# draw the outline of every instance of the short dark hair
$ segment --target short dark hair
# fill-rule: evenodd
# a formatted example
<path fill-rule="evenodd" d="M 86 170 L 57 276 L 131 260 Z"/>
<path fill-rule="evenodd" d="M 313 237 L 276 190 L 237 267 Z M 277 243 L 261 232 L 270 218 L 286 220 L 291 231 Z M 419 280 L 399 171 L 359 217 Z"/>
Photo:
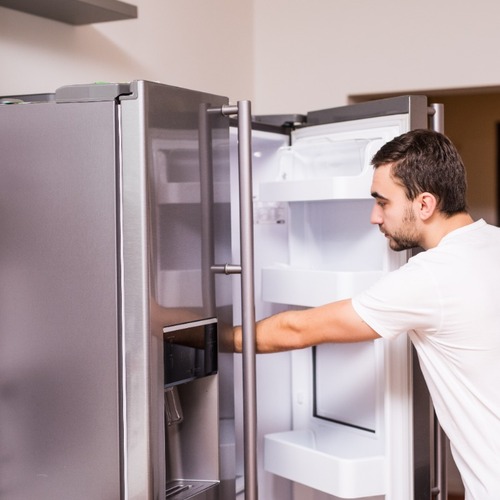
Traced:
<path fill-rule="evenodd" d="M 384 164 L 392 163 L 391 176 L 402 185 L 409 200 L 414 200 L 421 192 L 428 192 L 436 196 L 438 203 L 438 209 L 447 216 L 467 211 L 466 192 L 467 188 L 466 171 L 461 157 L 453 143 L 443 134 L 429 130 L 418 129 L 401 135 L 386 143 L 374 156 L 371 163 L 375 169 Z"/>

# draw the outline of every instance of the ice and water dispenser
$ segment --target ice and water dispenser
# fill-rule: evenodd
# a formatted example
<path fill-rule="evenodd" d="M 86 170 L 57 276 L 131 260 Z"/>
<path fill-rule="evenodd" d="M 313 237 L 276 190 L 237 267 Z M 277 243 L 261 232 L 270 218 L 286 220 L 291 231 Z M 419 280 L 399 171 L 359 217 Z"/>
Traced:
<path fill-rule="evenodd" d="M 189 324 L 164 328 L 164 389 L 165 435 L 166 499 L 182 500 L 186 498 L 214 499 L 218 500 L 219 471 L 218 462 L 218 417 L 217 344 L 217 322 L 215 318 Z"/>

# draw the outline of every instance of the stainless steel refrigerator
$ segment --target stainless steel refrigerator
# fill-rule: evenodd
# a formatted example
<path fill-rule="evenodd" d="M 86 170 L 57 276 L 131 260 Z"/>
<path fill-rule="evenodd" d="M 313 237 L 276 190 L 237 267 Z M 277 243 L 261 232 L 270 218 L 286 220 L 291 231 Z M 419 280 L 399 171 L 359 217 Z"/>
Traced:
<path fill-rule="evenodd" d="M 227 98 L 151 82 L 137 82 L 65 86 L 50 94 L 4 97 L 0 104 L 0 498 L 16 500 L 32 498 L 231 500 L 242 490 L 245 499 L 297 500 L 332 498 L 429 499 L 439 467 L 433 461 L 432 411 L 425 393 L 417 402 L 418 370 L 406 338 L 390 344 L 376 342 L 351 348 L 334 346 L 256 358 L 248 340 L 243 356 L 230 353 L 231 325 L 244 322 L 246 338 L 252 340 L 254 319 L 290 307 L 307 307 L 352 293 L 404 262 L 407 256 L 393 254 L 369 224 L 369 156 L 379 145 L 409 128 L 427 127 L 432 113 L 424 96 L 404 97 L 310 113 L 304 117 L 256 117 L 250 138 L 249 107 L 229 105 Z M 353 378 L 353 366 L 363 366 L 362 375 Z M 229 118 L 239 114 L 238 133 Z M 235 168 L 237 155 L 244 167 Z"/>

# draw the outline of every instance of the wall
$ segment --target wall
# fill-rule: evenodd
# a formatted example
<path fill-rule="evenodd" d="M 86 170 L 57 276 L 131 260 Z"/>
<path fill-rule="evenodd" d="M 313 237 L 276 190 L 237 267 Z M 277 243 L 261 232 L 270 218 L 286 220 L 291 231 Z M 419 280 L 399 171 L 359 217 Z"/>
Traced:
<path fill-rule="evenodd" d="M 147 79 L 228 96 L 233 100 L 252 98 L 253 80 L 252 37 L 252 3 L 224 0 L 126 0 L 138 7 L 139 19 L 93 24 L 78 27 L 0 7 L 0 95 L 52 92 L 60 85 L 101 81 L 128 81 L 136 79 Z"/>
<path fill-rule="evenodd" d="M 453 0 L 422 0 L 418 2 L 398 0 L 255 0 L 255 100 L 259 112 L 274 113 L 292 112 L 299 113 L 321 108 L 345 104 L 351 94 L 404 93 L 422 89 L 436 89 L 474 87 L 497 85 L 500 80 L 500 66 L 496 64 L 500 35 L 497 21 L 500 15 L 500 3 L 496 0 L 479 0 L 475 2 L 457 2 Z"/>
<path fill-rule="evenodd" d="M 252 99 L 255 113 L 300 112 L 345 104 L 350 95 L 390 93 L 394 94 L 428 90 L 492 86 L 500 83 L 500 66 L 493 64 L 500 38 L 497 22 L 500 12 L 500 3 L 495 0 L 480 0 L 474 3 L 451 0 L 410 2 L 406 0 L 285 0 L 236 2 L 228 0 L 127 0 L 139 6 L 139 19 L 76 27 L 0 7 L 0 94 L 50 91 L 63 84 L 99 81 L 127 81 L 133 79 L 147 79 L 227 95 L 233 100 Z"/>

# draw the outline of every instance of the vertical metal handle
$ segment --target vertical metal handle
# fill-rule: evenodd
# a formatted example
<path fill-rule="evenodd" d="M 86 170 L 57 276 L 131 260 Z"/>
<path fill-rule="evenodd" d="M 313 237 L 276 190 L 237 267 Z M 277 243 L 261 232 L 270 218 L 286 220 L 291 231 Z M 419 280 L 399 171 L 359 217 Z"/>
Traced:
<path fill-rule="evenodd" d="M 243 391 L 244 443 L 245 455 L 244 459 L 245 479 L 245 500 L 258 500 L 257 463 L 257 422 L 256 399 L 256 369 L 254 283 L 254 252 L 253 229 L 253 200 L 252 177 L 251 124 L 251 105 L 249 101 L 239 101 L 237 105 L 238 109 L 238 147 L 239 169 L 240 221 L 241 282 L 242 320 L 243 342 L 242 346 L 243 366 Z"/>
<path fill-rule="evenodd" d="M 430 123 L 430 128 L 435 131 L 439 132 L 444 133 L 444 104 L 434 103 L 430 105 L 429 111 Z"/>
<path fill-rule="evenodd" d="M 256 398 L 256 353 L 255 342 L 256 338 L 255 315 L 253 218 L 252 157 L 251 128 L 251 106 L 250 101 L 238 101 L 237 106 L 228 105 L 221 108 L 209 110 L 209 112 L 220 112 L 226 116 L 238 114 L 238 148 L 239 182 L 240 236 L 240 266 L 232 264 L 220 265 L 214 265 L 210 268 L 213 272 L 229 274 L 241 273 L 242 336 L 243 388 L 244 459 L 245 491 L 245 500 L 258 500 L 257 461 L 257 421 Z"/>
<path fill-rule="evenodd" d="M 433 425 L 434 437 L 433 441 L 434 445 L 434 474 L 432 490 L 432 498 L 436 500 L 447 500 L 447 469 L 446 450 L 447 438 L 442 429 L 434 412 L 433 417 Z"/>
<path fill-rule="evenodd" d="M 446 452 L 447 438 L 439 423 L 435 413 L 433 413 L 433 431 L 434 429 L 433 444 L 434 453 L 433 460 L 433 475 L 432 498 L 438 500 L 447 500 L 447 461 Z M 430 129 L 444 134 L 444 104 L 433 103 L 429 109 L 430 123 Z"/>

